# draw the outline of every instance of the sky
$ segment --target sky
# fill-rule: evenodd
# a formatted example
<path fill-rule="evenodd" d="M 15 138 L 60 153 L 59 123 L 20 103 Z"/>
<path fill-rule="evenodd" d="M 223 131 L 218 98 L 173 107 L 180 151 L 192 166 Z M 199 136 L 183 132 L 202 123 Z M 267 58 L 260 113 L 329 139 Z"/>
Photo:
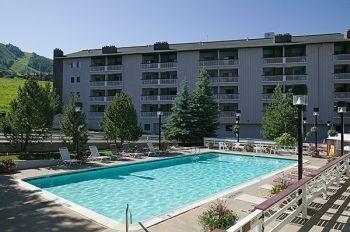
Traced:
<path fill-rule="evenodd" d="M 32 52 L 52 58 L 53 48 L 61 48 L 65 54 L 85 49 L 100 48 L 105 45 L 116 45 L 117 47 L 152 44 L 158 41 L 166 41 L 171 43 L 252 38 L 262 38 L 265 32 L 288 33 L 295 35 L 343 32 L 350 28 L 350 0 L 295 0 L 289 1 L 277 0 L 146 0 L 29 0 L 0 0 L 0 43 L 12 43 L 25 51 Z"/>

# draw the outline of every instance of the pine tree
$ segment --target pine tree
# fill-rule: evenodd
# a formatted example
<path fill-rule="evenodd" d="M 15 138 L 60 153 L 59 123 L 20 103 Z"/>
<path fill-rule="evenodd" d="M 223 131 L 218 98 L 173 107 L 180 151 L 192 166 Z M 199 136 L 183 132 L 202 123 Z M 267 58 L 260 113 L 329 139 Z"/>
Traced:
<path fill-rule="evenodd" d="M 167 139 L 180 141 L 184 143 L 190 142 L 191 136 L 191 129 L 190 129 L 192 125 L 190 111 L 191 98 L 188 87 L 188 82 L 184 80 L 181 84 L 181 87 L 178 95 L 175 100 L 174 104 L 172 106 L 172 112 L 165 126 L 165 136 Z"/>
<path fill-rule="evenodd" d="M 77 104 L 79 101 L 79 97 L 75 95 L 70 98 L 69 102 L 64 109 L 63 118 L 61 124 L 61 134 L 65 136 L 64 139 L 67 142 L 71 144 L 75 147 L 77 155 L 79 155 L 83 149 L 88 140 L 88 131 L 85 113 L 81 110 L 77 112 Z M 68 141 L 66 140 L 68 137 Z"/>
<path fill-rule="evenodd" d="M 59 99 L 51 85 L 41 86 L 37 80 L 30 78 L 24 84 L 18 91 L 18 95 L 10 104 L 10 108 L 2 122 L 2 130 L 5 136 L 10 142 L 13 145 L 20 145 L 20 152 L 27 152 L 27 148 L 30 143 L 39 143 L 46 139 L 52 128 L 53 119 L 59 108 Z"/>
<path fill-rule="evenodd" d="M 281 90 L 281 86 L 277 85 L 274 91 L 274 100 L 267 108 L 262 121 L 262 125 L 261 132 L 264 138 L 267 139 L 274 140 L 278 137 L 285 133 L 287 133 L 296 139 L 297 133 L 297 110 L 292 101 L 292 96 L 291 92 L 284 95 Z"/>
<path fill-rule="evenodd" d="M 133 104 L 130 96 L 122 92 L 121 93 L 117 93 L 113 101 L 107 106 L 103 120 L 101 126 L 103 132 L 106 139 L 114 141 L 115 144 L 117 144 L 117 140 L 120 140 L 121 145 L 126 141 L 134 141 L 138 139 L 141 135 L 141 130 L 138 125 L 137 118 L 137 114 Z"/>
<path fill-rule="evenodd" d="M 191 133 L 192 137 L 192 141 L 196 143 L 201 143 L 204 137 L 209 137 L 214 136 L 219 124 L 218 121 L 218 115 L 219 113 L 218 108 L 218 104 L 214 100 L 212 96 L 212 92 L 210 86 L 209 87 L 208 73 L 204 68 L 200 72 L 199 78 L 196 84 L 192 99 L 190 108 L 191 116 L 192 131 Z"/>

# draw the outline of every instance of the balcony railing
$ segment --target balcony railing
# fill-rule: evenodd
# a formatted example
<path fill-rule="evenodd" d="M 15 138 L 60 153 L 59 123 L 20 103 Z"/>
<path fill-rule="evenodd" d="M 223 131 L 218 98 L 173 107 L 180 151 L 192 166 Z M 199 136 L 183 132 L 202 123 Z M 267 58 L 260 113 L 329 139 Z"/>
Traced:
<path fill-rule="evenodd" d="M 104 112 L 89 112 L 89 116 L 96 117 L 103 117 L 104 116 Z"/>
<path fill-rule="evenodd" d="M 279 57 L 263 58 L 263 62 L 266 64 L 274 64 L 291 63 L 305 63 L 306 61 L 306 56 L 298 56 L 294 57 Z"/>
<path fill-rule="evenodd" d="M 106 101 L 106 97 L 104 96 L 91 96 L 90 99 L 90 101 L 99 102 L 105 102 Z"/>
<path fill-rule="evenodd" d="M 107 66 L 91 66 L 90 69 L 91 72 L 98 72 L 115 71 L 121 71 L 122 69 L 122 65 L 109 65 Z"/>
<path fill-rule="evenodd" d="M 265 100 L 273 100 L 273 93 L 263 93 L 262 95 L 262 99 Z"/>
<path fill-rule="evenodd" d="M 106 96 L 106 100 L 109 101 L 114 101 L 112 100 L 116 97 L 114 96 Z"/>
<path fill-rule="evenodd" d="M 176 97 L 178 95 L 143 95 L 142 97 L 141 95 L 141 100 L 144 101 L 173 101 Z"/>
<path fill-rule="evenodd" d="M 339 80 L 350 80 L 350 73 L 334 73 L 334 79 Z"/>
<path fill-rule="evenodd" d="M 123 81 L 91 81 L 90 84 L 91 87 L 99 87 L 114 86 L 121 86 L 123 85 Z"/>
<path fill-rule="evenodd" d="M 141 113 L 141 117 L 153 118 L 157 118 L 158 117 L 157 112 L 146 111 L 142 111 Z M 167 111 L 165 113 L 164 111 L 162 117 L 167 117 L 172 113 Z"/>
<path fill-rule="evenodd" d="M 276 75 L 274 76 L 262 76 L 262 81 L 265 82 L 274 82 L 283 81 L 283 75 Z"/>
<path fill-rule="evenodd" d="M 164 62 L 160 63 L 142 63 L 141 66 L 142 69 L 153 69 L 170 68 L 177 68 L 177 62 Z"/>
<path fill-rule="evenodd" d="M 234 100 L 239 99 L 239 94 L 237 93 L 235 94 L 214 94 L 213 97 L 214 99 L 219 100 Z"/>
<path fill-rule="evenodd" d="M 305 81 L 307 79 L 307 75 L 303 74 L 305 75 L 285 75 L 285 81 Z"/>
<path fill-rule="evenodd" d="M 238 77 L 209 77 L 209 82 L 212 83 L 237 83 L 238 81 Z"/>
<path fill-rule="evenodd" d="M 235 117 L 236 112 L 234 111 L 220 111 L 220 117 Z"/>
<path fill-rule="evenodd" d="M 238 59 L 219 59 L 217 60 L 200 60 L 199 62 L 199 66 L 203 67 L 208 66 L 221 66 L 234 65 L 238 65 L 239 62 Z"/>
<path fill-rule="evenodd" d="M 350 92 L 335 92 L 334 94 L 334 98 L 339 99 L 349 99 L 350 97 Z"/>
<path fill-rule="evenodd" d="M 145 85 L 176 85 L 177 83 L 177 79 L 144 79 L 143 81 L 142 79 L 142 84 Z"/>
<path fill-rule="evenodd" d="M 334 58 L 334 60 L 341 60 L 339 61 L 343 60 L 347 60 L 345 61 L 350 60 L 350 54 L 337 54 L 333 56 Z"/>

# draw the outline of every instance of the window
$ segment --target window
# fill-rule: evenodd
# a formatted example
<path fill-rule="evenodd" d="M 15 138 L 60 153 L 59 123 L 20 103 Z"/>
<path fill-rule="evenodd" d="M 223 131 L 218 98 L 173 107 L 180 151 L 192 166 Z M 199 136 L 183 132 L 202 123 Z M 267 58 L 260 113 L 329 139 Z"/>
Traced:
<path fill-rule="evenodd" d="M 74 77 L 71 77 L 71 83 L 74 83 Z"/>
<path fill-rule="evenodd" d="M 80 68 L 80 64 L 82 64 L 80 62 L 76 62 L 76 67 L 79 68 Z"/>
<path fill-rule="evenodd" d="M 145 131 L 149 131 L 150 129 L 150 124 L 144 124 L 144 129 Z"/>
<path fill-rule="evenodd" d="M 80 83 L 80 77 L 79 76 L 75 78 L 77 79 L 76 82 L 79 83 Z"/>
<path fill-rule="evenodd" d="M 73 68 L 74 64 L 73 66 L 73 62 L 70 62 L 70 67 Z"/>
<path fill-rule="evenodd" d="M 80 99 L 80 92 L 76 92 L 76 94 Z"/>
<path fill-rule="evenodd" d="M 228 131 L 232 131 L 232 125 L 231 124 L 227 124 L 225 127 L 225 130 Z"/>

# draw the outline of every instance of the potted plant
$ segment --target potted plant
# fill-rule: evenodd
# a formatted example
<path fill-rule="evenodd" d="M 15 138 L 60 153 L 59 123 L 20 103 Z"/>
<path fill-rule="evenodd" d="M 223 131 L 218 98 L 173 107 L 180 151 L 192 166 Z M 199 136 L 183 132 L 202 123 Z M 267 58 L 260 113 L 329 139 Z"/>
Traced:
<path fill-rule="evenodd" d="M 208 150 L 209 149 L 213 149 L 213 142 L 208 142 L 207 145 Z"/>
<path fill-rule="evenodd" d="M 10 158 L 6 158 L 0 161 L 0 171 L 4 173 L 9 173 L 13 172 L 14 168 L 16 165 L 16 163 Z"/>
<path fill-rule="evenodd" d="M 210 206 L 209 210 L 205 211 L 202 215 L 199 216 L 199 224 L 202 226 L 203 230 L 207 232 L 212 231 L 216 229 L 220 229 L 225 230 L 236 223 L 238 219 L 238 217 L 236 213 L 235 213 L 231 210 L 227 208 L 227 204 L 226 202 L 222 200 L 218 200 L 218 201 Z"/>
<path fill-rule="evenodd" d="M 244 146 L 244 150 L 247 152 L 253 152 L 254 150 L 254 148 L 252 144 L 245 144 Z"/>
<path fill-rule="evenodd" d="M 333 129 L 328 130 L 327 134 L 329 135 L 327 136 L 334 137 L 338 135 L 338 133 L 335 129 L 331 128 Z"/>

